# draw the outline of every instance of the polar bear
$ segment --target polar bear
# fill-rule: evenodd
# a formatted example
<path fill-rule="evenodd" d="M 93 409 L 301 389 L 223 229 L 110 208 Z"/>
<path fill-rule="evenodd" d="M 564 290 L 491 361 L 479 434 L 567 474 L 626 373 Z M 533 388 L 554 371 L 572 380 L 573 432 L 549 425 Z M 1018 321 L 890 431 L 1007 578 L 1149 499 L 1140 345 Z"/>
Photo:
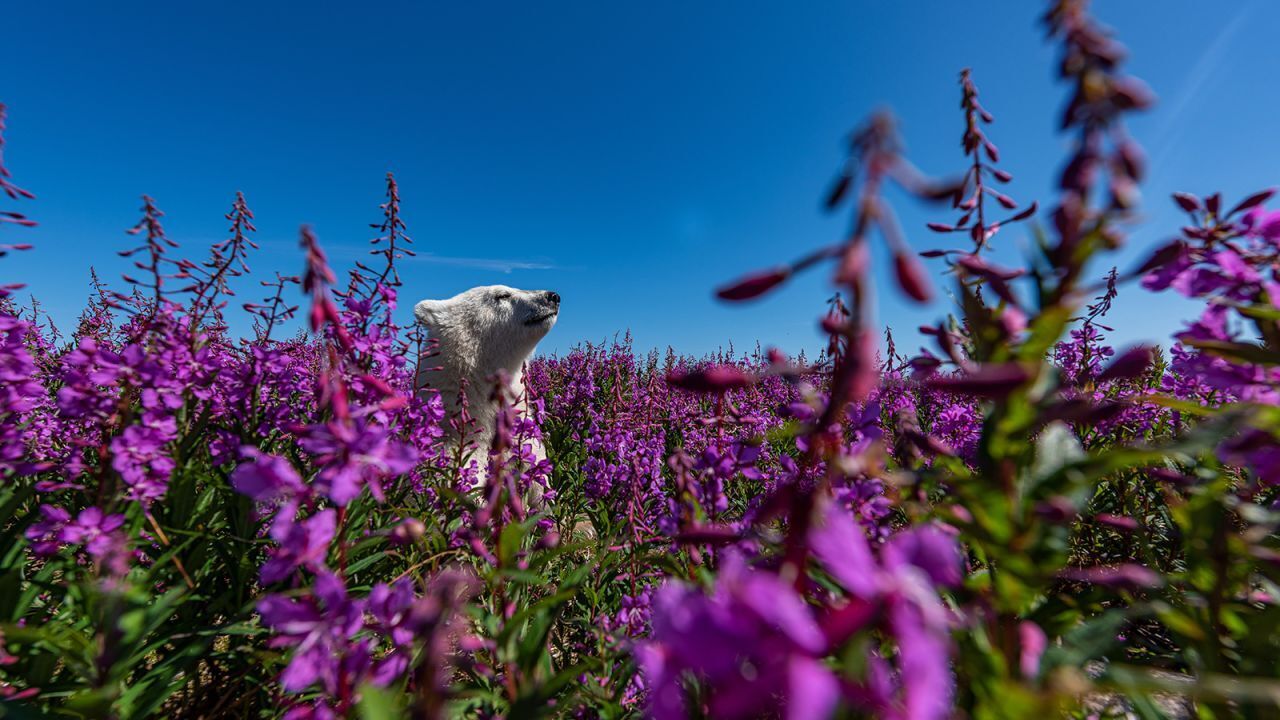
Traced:
<path fill-rule="evenodd" d="M 476 434 L 474 440 L 479 448 L 487 448 L 492 437 L 496 409 L 491 401 L 494 376 L 500 371 L 506 371 L 515 398 L 523 398 L 522 367 L 538 343 L 553 327 L 559 315 L 560 297 L 556 292 L 523 290 L 501 285 L 474 287 L 446 300 L 422 300 L 414 308 L 415 317 L 436 343 L 436 351 L 420 363 L 417 386 L 439 392 L 449 417 L 457 417 L 461 389 L 465 382 L 468 410 L 474 420 Z M 534 447 L 535 454 L 542 458 L 542 448 Z"/>

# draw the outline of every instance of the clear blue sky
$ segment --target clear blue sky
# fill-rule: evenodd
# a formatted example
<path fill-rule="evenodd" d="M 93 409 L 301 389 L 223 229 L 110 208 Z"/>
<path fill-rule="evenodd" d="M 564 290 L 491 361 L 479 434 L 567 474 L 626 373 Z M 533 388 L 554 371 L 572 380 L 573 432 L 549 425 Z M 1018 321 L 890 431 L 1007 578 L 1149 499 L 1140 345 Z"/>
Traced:
<path fill-rule="evenodd" d="M 820 214 L 818 202 L 841 158 L 845 133 L 872 109 L 889 105 L 900 119 L 912 159 L 925 170 L 944 174 L 961 169 L 957 72 L 972 65 L 1018 200 L 1052 201 L 1052 182 L 1068 143 L 1054 129 L 1064 90 L 1052 77 L 1053 51 L 1042 42 L 1038 2 L 685 2 L 605 3 L 577 1 L 557 3 L 307 3 L 39 2 L 9 4 L 0 36 L 0 100 L 10 105 L 7 161 L 17 180 L 39 196 L 23 207 L 41 226 L 2 234 L 38 244 L 35 251 L 0 261 L 0 279 L 26 281 L 62 324 L 70 324 L 86 296 L 89 264 L 114 279 L 126 265 L 113 251 L 127 246 L 142 192 L 153 195 L 166 214 L 168 232 L 196 256 L 226 231 L 223 215 L 240 189 L 257 215 L 262 250 L 251 263 L 257 273 L 300 270 L 297 226 L 310 222 L 335 261 L 346 264 L 365 249 L 388 169 L 400 179 L 406 217 L 422 257 L 404 266 L 404 321 L 413 301 L 492 282 L 560 291 L 564 315 L 542 348 L 552 352 L 631 328 L 639 345 L 703 352 L 725 344 L 817 348 L 816 319 L 829 292 L 824 270 L 757 304 L 730 307 L 713 301 L 711 288 L 746 271 L 787 259 L 840 237 L 847 219 Z M 1130 126 L 1151 160 L 1144 224 L 1118 262 L 1130 261 L 1179 226 L 1167 193 L 1224 191 L 1230 198 L 1280 182 L 1280 135 L 1274 131 L 1280 101 L 1272 88 L 1280 63 L 1280 4 L 1271 0 L 1098 1 L 1094 5 L 1132 51 L 1131 69 L 1156 89 L 1161 105 Z M 1112 318 L 1123 340 L 1165 340 L 1192 308 L 1127 287 Z M 883 282 L 878 316 L 903 334 L 949 310 L 945 299 L 919 310 Z M 902 220 L 917 249 L 948 241 L 922 228 L 951 214 L 901 202 Z M 1000 234 L 998 248 L 1012 262 L 1026 231 Z"/>

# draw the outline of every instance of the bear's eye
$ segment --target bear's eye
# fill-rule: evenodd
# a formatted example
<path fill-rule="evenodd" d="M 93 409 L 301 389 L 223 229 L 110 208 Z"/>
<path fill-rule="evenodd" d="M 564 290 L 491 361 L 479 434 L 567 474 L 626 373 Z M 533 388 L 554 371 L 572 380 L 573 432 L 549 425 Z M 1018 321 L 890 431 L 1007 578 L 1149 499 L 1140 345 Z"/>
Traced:
<path fill-rule="evenodd" d="M 510 293 L 498 293 L 493 296 L 493 300 L 497 302 L 503 301 L 508 299 L 511 297 Z"/>

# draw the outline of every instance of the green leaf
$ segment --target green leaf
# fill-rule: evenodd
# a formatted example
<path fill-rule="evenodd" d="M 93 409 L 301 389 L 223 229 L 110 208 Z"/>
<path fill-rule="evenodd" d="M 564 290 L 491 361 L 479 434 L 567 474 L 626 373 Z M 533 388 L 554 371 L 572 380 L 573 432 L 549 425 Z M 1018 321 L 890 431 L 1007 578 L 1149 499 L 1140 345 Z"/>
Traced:
<path fill-rule="evenodd" d="M 516 555 L 536 523 L 537 518 L 529 518 L 522 522 L 509 524 L 503 528 L 499 538 L 498 554 L 499 564 L 505 568 L 514 565 Z"/>
<path fill-rule="evenodd" d="M 360 687 L 360 700 L 357 707 L 361 720 L 398 720 L 407 716 L 407 710 L 405 703 L 406 694 L 393 688 L 382 688 L 366 683 Z"/>
<path fill-rule="evenodd" d="M 1258 345 L 1250 343 L 1226 341 L 1203 338 L 1185 338 L 1184 344 L 1197 348 L 1207 353 L 1235 361 L 1249 364 L 1280 365 L 1280 352 Z"/>
<path fill-rule="evenodd" d="M 1109 610 L 1071 630 L 1063 636 L 1061 645 L 1050 647 L 1044 654 L 1043 665 L 1046 669 L 1061 666 L 1079 668 L 1089 661 L 1103 656 L 1118 644 L 1117 635 L 1129 618 L 1125 610 Z"/>
<path fill-rule="evenodd" d="M 597 669 L 601 664 L 599 659 L 593 658 L 583 662 L 563 669 L 546 682 L 535 686 L 534 690 L 518 698 L 513 704 L 510 718 L 534 718 L 555 715 L 555 708 L 547 705 L 549 701 L 557 698 L 563 689 L 583 674 Z"/>

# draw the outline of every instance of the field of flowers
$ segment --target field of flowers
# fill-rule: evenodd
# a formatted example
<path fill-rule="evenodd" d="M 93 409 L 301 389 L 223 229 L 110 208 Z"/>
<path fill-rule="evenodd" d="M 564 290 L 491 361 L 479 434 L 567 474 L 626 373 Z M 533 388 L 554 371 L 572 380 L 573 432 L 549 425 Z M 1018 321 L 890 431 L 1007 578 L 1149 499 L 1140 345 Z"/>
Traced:
<path fill-rule="evenodd" d="M 1175 195 L 1188 223 L 1137 268 L 1106 270 L 1131 224 L 1144 163 L 1123 119 L 1154 101 L 1141 82 L 1122 73 L 1123 52 L 1077 0 L 1053 0 L 1044 18 L 1068 95 L 1060 124 L 1075 139 L 1051 208 L 1012 200 L 973 77 L 961 73 L 962 176 L 951 182 L 924 177 L 902 156 L 891 118 L 876 114 L 857 130 L 826 205 L 851 213 L 848 238 L 716 290 L 724 302 L 747 303 L 812 267 L 831 267 L 835 294 L 819 321 L 830 342 L 815 358 L 766 351 L 699 358 L 634 351 L 627 339 L 530 361 L 522 399 L 495 388 L 497 423 L 489 446 L 465 448 L 444 439 L 467 419 L 447 418 L 440 397 L 414 390 L 418 358 L 434 349 L 420 328 L 397 326 L 397 261 L 413 251 L 391 175 L 370 256 L 340 281 L 310 229 L 300 230 L 304 273 L 262 281 L 264 299 L 241 305 L 230 289 L 254 258 L 254 216 L 242 195 L 230 207 L 227 239 L 191 257 L 165 234 L 160 208 L 144 197 L 132 278 L 96 285 L 77 326 L 65 334 L 4 285 L 0 304 L 0 718 L 784 717 L 789 718 L 1280 717 L 1280 394 L 1280 211 L 1266 210 L 1270 190 L 1241 200 Z M 870 243 L 886 242 L 901 292 L 928 303 L 937 277 L 954 285 L 955 313 L 923 329 L 935 348 L 908 358 L 870 317 Z M 1105 318 L 1118 292 L 1175 292 L 1204 304 L 1168 348 L 1111 348 Z M 882 192 L 890 184 L 937 207 L 936 249 L 909 246 Z M 1036 240 L 1024 268 L 997 267 L 983 254 L 991 237 L 1015 224 Z M 20 237 L 30 194 L 16 185 L 0 158 L 0 233 Z M 242 310 L 255 317 L 252 338 L 232 337 L 225 318 Z M 287 333 L 300 311 L 309 331 Z"/>

